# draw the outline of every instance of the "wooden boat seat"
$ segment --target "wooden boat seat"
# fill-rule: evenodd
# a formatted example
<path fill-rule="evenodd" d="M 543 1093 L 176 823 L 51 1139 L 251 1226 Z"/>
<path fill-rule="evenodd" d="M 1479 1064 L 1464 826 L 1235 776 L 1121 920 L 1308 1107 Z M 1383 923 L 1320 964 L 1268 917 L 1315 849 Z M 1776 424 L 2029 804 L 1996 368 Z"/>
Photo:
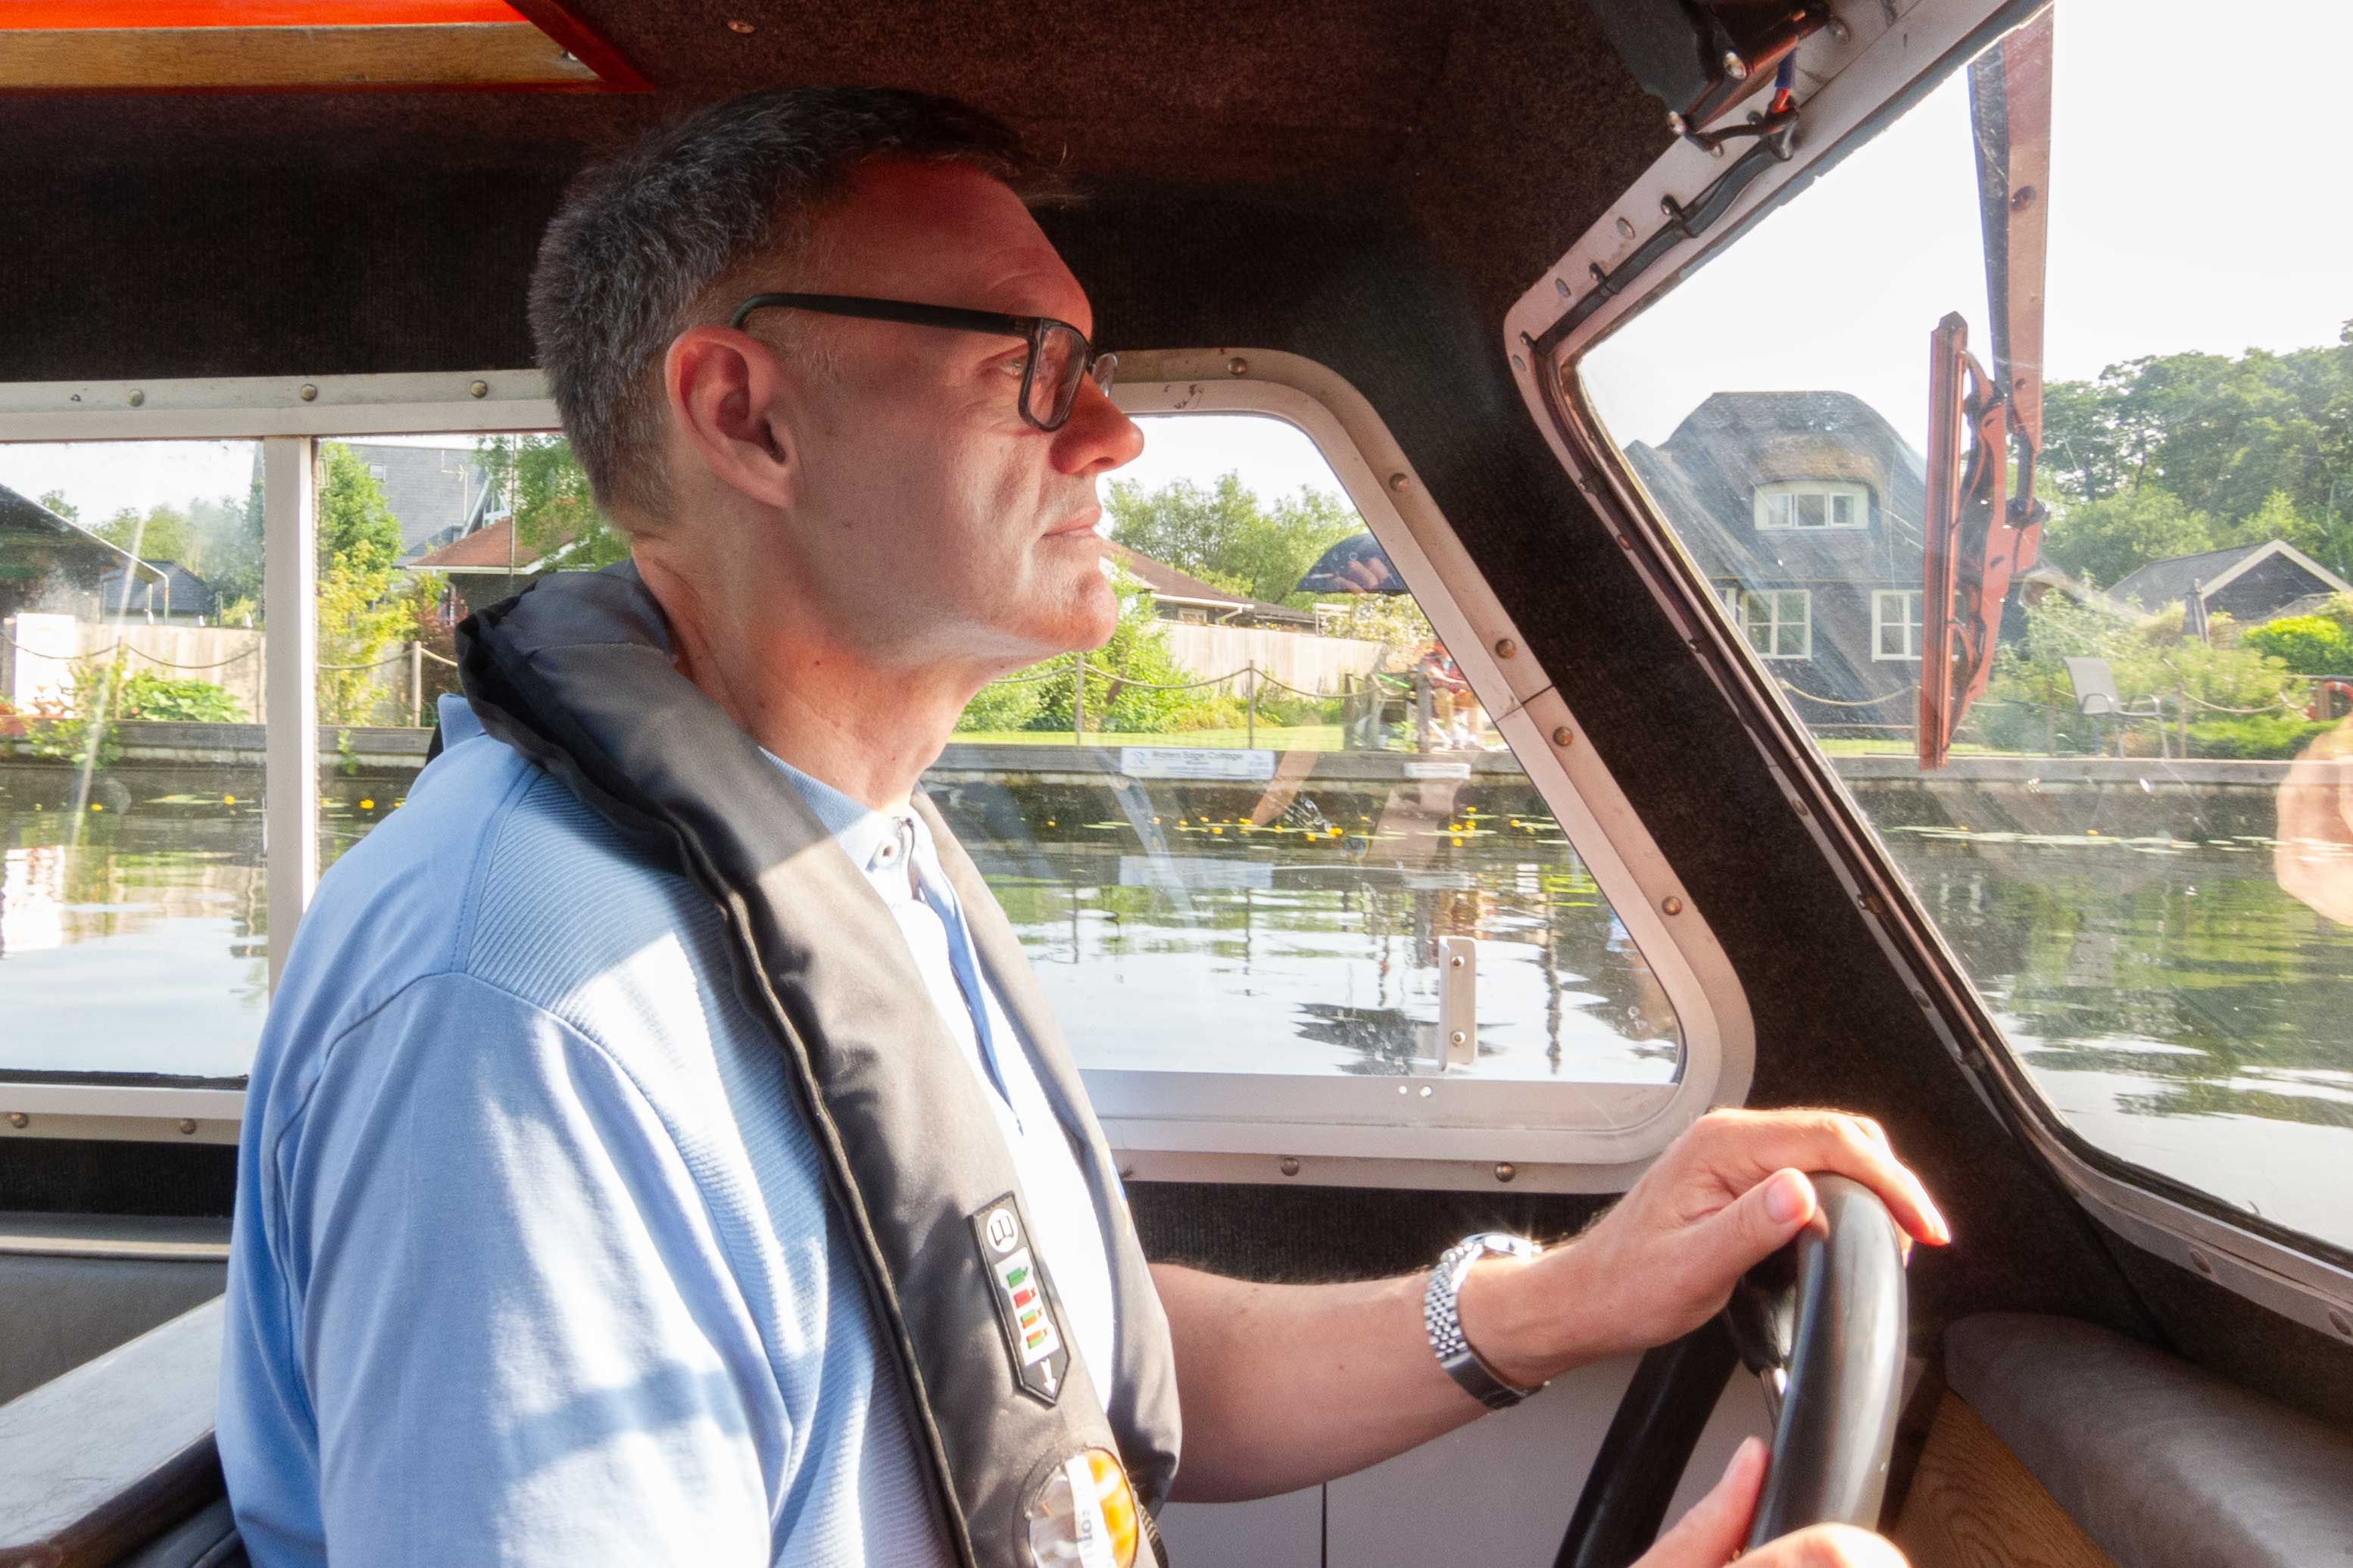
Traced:
<path fill-rule="evenodd" d="M 214 1439 L 224 1302 L 218 1296 L 0 1406 L 0 1568 L 98 1568 L 99 1564 L 159 1568 L 229 1568 L 245 1561 L 229 1518 Z"/>

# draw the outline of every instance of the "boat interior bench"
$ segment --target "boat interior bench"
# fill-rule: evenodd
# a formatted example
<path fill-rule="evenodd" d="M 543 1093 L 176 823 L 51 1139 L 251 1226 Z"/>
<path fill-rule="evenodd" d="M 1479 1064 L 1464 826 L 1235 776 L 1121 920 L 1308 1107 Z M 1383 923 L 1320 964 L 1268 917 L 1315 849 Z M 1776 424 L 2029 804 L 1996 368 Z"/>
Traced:
<path fill-rule="evenodd" d="M 2353 1563 L 2353 1437 L 2118 1334 L 2069 1319 L 2020 1314 L 1987 1314 L 1955 1321 L 1945 1334 L 1945 1377 L 1949 1390 L 1984 1423 L 2090 1541 L 2120 1568 L 2316 1568 Z"/>
<path fill-rule="evenodd" d="M 224 1568 L 245 1563 L 229 1515 L 214 1441 L 224 1301 L 217 1296 L 0 1406 L 0 1568 L 94 1568 L 100 1564 L 130 1564 L 139 1568 Z"/>

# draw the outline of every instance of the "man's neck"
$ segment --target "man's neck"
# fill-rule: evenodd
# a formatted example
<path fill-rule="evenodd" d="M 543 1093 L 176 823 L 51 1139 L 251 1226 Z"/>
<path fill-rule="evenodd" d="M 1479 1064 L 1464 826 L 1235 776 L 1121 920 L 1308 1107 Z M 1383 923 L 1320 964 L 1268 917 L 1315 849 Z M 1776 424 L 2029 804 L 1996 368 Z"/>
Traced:
<path fill-rule="evenodd" d="M 640 574 L 666 613 L 678 668 L 766 750 L 807 774 L 880 812 L 902 806 L 943 749 L 972 692 L 964 672 L 936 668 L 882 667 L 841 640 L 811 632 L 815 619 L 769 606 L 754 616 L 734 612 L 723 597 L 639 554 Z"/>

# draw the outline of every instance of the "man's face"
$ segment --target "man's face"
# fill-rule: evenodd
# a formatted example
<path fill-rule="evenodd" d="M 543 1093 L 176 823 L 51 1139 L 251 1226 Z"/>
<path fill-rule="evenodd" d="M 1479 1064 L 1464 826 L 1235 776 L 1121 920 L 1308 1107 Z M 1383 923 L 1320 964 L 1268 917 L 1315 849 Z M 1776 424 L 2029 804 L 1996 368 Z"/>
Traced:
<path fill-rule="evenodd" d="M 1116 603 L 1100 566 L 1098 479 L 1141 451 L 1141 433 L 1092 383 L 1082 387 L 1067 424 L 1049 434 L 1024 421 L 1018 405 L 1027 343 L 1010 336 L 806 314 L 796 321 L 837 369 L 832 376 L 795 374 L 781 409 L 800 466 L 792 511 L 777 540 L 801 602 L 816 605 L 833 635 L 889 666 L 969 658 L 1008 665 L 1103 642 L 1116 622 Z M 1000 183 L 966 168 L 880 163 L 862 169 L 843 201 L 820 217 L 815 263 L 790 288 L 1059 318 L 1092 334 L 1087 298 L 1018 197 Z"/>

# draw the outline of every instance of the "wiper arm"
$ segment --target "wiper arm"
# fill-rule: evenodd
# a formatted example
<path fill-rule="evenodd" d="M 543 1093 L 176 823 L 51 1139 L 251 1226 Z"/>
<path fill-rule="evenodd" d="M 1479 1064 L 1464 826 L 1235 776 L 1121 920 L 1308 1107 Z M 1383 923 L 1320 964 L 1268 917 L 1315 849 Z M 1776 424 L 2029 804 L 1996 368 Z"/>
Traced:
<path fill-rule="evenodd" d="M 1955 732 L 1989 679 L 2010 589 L 2036 562 L 2046 510 L 2033 493 L 2042 423 L 2042 347 L 2051 100 L 2052 12 L 2046 8 L 1970 65 L 1970 88 L 1995 363 L 1992 376 L 1968 353 L 1966 323 L 1957 313 L 1947 315 L 1932 333 L 1918 758 L 1923 770 L 1942 766 Z M 2017 494 L 2008 495 L 2012 448 L 2017 459 Z"/>

